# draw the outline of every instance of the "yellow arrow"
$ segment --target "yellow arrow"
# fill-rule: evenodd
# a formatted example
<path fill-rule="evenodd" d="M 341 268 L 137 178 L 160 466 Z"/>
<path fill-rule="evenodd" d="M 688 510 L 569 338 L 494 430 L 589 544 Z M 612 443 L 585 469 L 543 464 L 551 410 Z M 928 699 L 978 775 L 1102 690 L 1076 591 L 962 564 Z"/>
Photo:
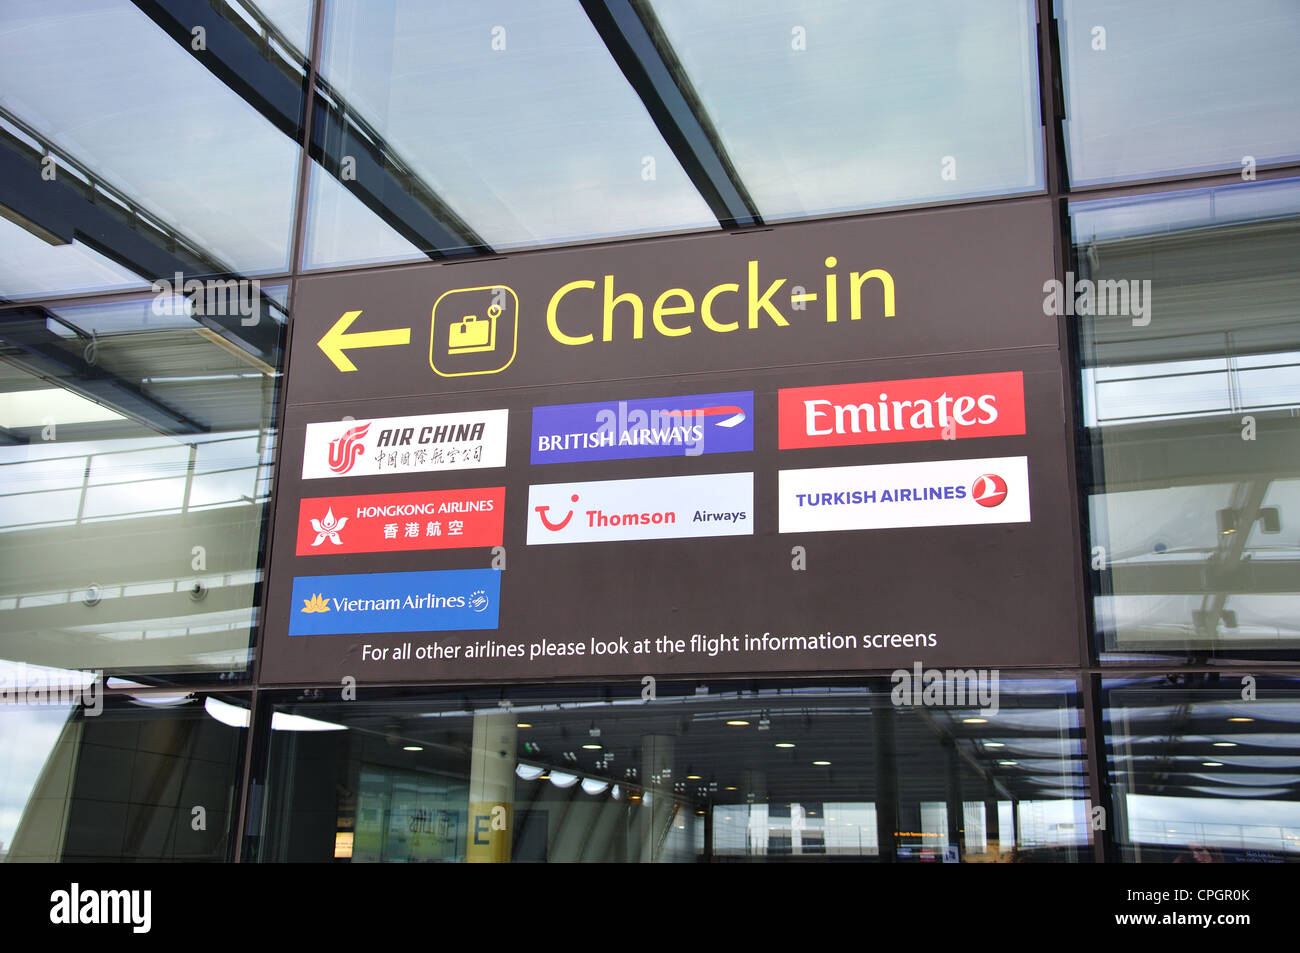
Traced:
<path fill-rule="evenodd" d="M 341 372 L 356 371 L 356 367 L 344 352 L 349 349 L 377 347 L 409 344 L 411 328 L 345 333 L 362 313 L 361 309 L 345 312 L 318 342 L 318 346 Z"/>

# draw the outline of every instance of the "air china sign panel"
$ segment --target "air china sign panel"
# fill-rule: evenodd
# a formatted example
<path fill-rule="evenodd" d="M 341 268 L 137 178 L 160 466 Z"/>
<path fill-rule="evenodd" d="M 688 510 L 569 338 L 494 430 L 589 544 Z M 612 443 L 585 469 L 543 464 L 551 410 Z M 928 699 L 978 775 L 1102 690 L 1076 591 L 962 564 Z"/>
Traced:
<path fill-rule="evenodd" d="M 508 410 L 499 409 L 469 413 L 440 414 L 312 423 L 307 425 L 301 478 L 308 479 L 473 469 L 505 466 Z"/>

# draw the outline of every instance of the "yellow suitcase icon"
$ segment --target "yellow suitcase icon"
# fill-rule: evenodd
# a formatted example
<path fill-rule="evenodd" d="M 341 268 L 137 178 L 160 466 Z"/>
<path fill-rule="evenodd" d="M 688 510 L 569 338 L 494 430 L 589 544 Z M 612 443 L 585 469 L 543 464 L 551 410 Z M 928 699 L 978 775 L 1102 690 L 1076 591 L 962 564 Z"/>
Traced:
<path fill-rule="evenodd" d="M 459 321 L 449 325 L 448 354 L 459 354 L 486 352 L 495 349 L 497 321 L 502 312 L 500 306 L 494 305 L 487 309 L 487 316 L 485 320 L 476 315 L 466 315 Z"/>

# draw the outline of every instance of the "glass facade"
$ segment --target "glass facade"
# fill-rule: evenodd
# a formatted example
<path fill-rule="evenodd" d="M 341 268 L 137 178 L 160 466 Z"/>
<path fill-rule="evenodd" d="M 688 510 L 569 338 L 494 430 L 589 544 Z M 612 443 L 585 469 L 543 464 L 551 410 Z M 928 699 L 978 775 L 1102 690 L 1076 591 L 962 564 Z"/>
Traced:
<path fill-rule="evenodd" d="M 410 0 L 12 1 L 0 8 L 0 740 L 0 859 L 19 861 L 466 862 L 1247 862 L 1300 860 L 1300 536 L 1300 360 L 1300 24 L 1294 3 L 1263 3 L 1241 17 L 1208 3 L 1123 4 L 1102 0 L 811 4 L 605 0 L 431 4 Z M 947 206 L 1012 208 L 1048 197 L 1060 211 L 1054 273 L 1042 275 L 1044 322 L 1059 321 L 1078 496 L 1077 603 L 1058 607 L 1080 642 L 1077 665 L 1002 667 L 995 699 L 901 697 L 891 670 L 671 675 L 649 685 L 634 679 L 292 687 L 259 676 L 272 545 L 280 456 L 289 338 L 303 282 L 580 247 L 781 230 L 796 220 L 867 216 L 885 223 Z M 990 661 L 974 653 L 959 664 L 983 679 Z"/>

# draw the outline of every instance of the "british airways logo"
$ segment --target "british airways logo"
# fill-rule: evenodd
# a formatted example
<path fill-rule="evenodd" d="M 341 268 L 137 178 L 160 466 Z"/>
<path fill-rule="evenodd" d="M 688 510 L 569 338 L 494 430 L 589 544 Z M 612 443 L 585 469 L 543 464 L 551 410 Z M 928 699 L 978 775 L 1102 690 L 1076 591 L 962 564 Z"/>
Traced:
<path fill-rule="evenodd" d="M 753 450 L 753 392 L 747 391 L 537 407 L 533 412 L 531 462 L 535 464 L 671 456 L 695 456 L 707 453 L 747 452 Z"/>

